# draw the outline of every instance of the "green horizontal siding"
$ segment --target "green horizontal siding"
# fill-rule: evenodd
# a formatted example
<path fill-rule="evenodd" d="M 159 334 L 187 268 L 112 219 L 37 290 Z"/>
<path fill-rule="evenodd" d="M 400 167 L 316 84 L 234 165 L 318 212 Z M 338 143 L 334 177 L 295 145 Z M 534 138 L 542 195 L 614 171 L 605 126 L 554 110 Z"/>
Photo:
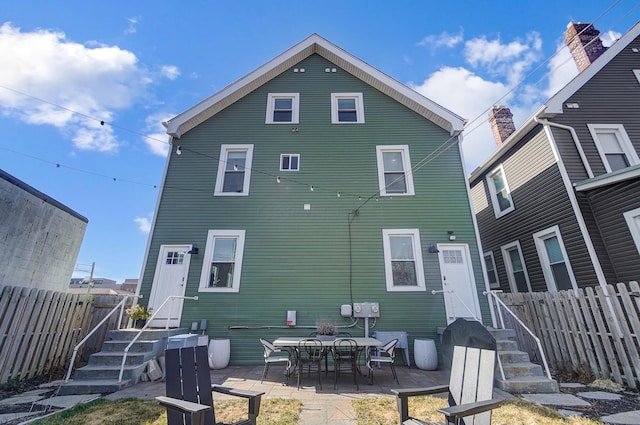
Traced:
<path fill-rule="evenodd" d="M 487 307 L 480 292 L 484 288 L 459 150 L 457 144 L 415 172 L 414 177 L 416 196 L 383 197 L 369 202 L 361 208 L 351 227 L 353 265 L 350 272 L 348 215 L 378 190 L 376 145 L 408 144 L 413 165 L 431 154 L 450 137 L 447 132 L 340 69 L 335 73 L 324 73 L 324 67 L 336 67 L 315 54 L 295 66 L 306 70 L 305 74 L 287 71 L 182 136 L 176 143 L 184 148 L 181 156 L 173 155 L 170 160 L 142 284 L 142 294 L 149 296 L 160 244 L 197 243 L 201 254 L 191 258 L 186 295 L 199 295 L 199 302 L 185 301 L 183 324 L 205 318 L 209 320 L 208 334 L 212 337 L 230 337 L 232 341 L 232 364 L 254 364 L 262 361 L 258 337 L 274 338 L 280 335 L 307 335 L 312 329 L 251 329 L 229 330 L 230 326 L 265 326 L 285 324 L 287 310 L 297 310 L 297 325 L 312 326 L 320 319 L 332 320 L 343 327 L 351 322 L 339 315 L 340 305 L 352 302 L 379 302 L 382 314 L 374 330 L 406 330 L 411 338 L 437 338 L 436 327 L 447 324 L 442 297 L 431 295 L 431 289 L 441 289 L 437 255 L 426 253 L 431 243 L 446 242 L 447 230 L 455 230 L 458 242 L 470 244 L 482 308 L 486 319 Z M 240 293 L 197 293 L 208 229 L 244 229 L 246 234 Z M 421 234 L 427 292 L 386 292 L 381 229 L 418 228 Z M 238 197 L 213 197 L 221 144 L 254 144 L 250 195 Z M 331 125 L 330 96 L 332 92 L 363 92 L 366 124 Z M 268 93 L 300 93 L 300 124 L 264 124 Z M 301 155 L 299 172 L 279 172 L 280 153 L 297 153 Z M 353 335 L 363 335 L 363 329 L 354 328 Z M 302 210 L 305 203 L 311 204 L 311 211 Z M 275 175 L 281 176 L 281 184 L 276 183 Z"/>

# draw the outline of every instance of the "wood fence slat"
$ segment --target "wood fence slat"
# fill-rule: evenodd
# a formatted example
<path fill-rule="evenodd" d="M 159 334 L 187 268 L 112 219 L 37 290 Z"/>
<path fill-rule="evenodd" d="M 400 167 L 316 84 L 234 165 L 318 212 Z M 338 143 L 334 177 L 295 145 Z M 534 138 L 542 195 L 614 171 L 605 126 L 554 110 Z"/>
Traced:
<path fill-rule="evenodd" d="M 39 311 L 38 320 L 35 326 L 33 343 L 29 350 L 32 354 L 27 378 L 31 378 L 37 375 L 40 371 L 38 367 L 43 351 L 44 345 L 46 338 L 43 331 L 46 322 L 50 320 L 48 313 L 53 295 L 53 291 L 48 291 L 44 290 L 39 292 L 39 298 L 35 308 Z"/>
<path fill-rule="evenodd" d="M 607 363 L 616 382 L 622 382 L 622 375 L 613 349 L 611 343 L 609 334 L 603 319 L 601 315 L 596 313 L 603 311 L 602 305 L 599 304 L 593 289 L 593 288 L 585 288 L 590 307 L 594 313 L 595 324 L 598 330 L 599 340 L 604 348 L 606 355 Z"/>
<path fill-rule="evenodd" d="M 59 292 L 54 292 L 52 298 L 50 299 L 49 314 L 50 320 L 47 321 L 43 329 L 45 338 L 43 351 L 44 355 L 40 359 L 38 366 L 38 370 L 45 370 L 46 367 L 50 367 L 50 357 L 53 350 L 54 344 L 56 337 L 56 330 L 58 325 L 58 321 L 57 319 L 61 310 L 60 299 L 63 294 Z"/>
<path fill-rule="evenodd" d="M 29 294 L 29 301 L 22 320 L 23 324 L 21 330 L 23 337 L 19 345 L 18 350 L 19 355 L 16 356 L 16 360 L 14 364 L 14 371 L 12 375 L 21 378 L 28 376 L 28 371 L 30 364 L 30 348 L 33 344 L 34 332 L 34 328 L 38 318 L 39 314 L 36 307 L 39 298 L 39 294 L 43 291 L 36 289 L 32 289 Z"/>
<path fill-rule="evenodd" d="M 575 325 L 577 328 L 575 332 L 575 336 L 577 348 L 580 354 L 585 359 L 585 364 L 593 374 L 600 378 L 598 375 L 599 369 L 589 337 L 589 331 L 582 313 L 582 309 L 579 302 L 580 294 L 577 294 L 573 291 L 567 291 L 566 293 L 570 304 Z"/>
<path fill-rule="evenodd" d="M 544 321 L 544 324 L 547 329 L 548 335 L 548 341 L 553 344 L 557 367 L 562 368 L 566 368 L 566 360 L 563 355 L 563 352 L 567 352 L 563 342 L 562 337 L 557 334 L 555 327 L 555 323 L 558 323 L 553 304 L 550 299 L 547 292 L 537 294 L 540 298 Z"/>
<path fill-rule="evenodd" d="M 597 378 L 609 379 L 611 375 L 611 370 L 609 366 L 603 344 L 602 343 L 595 320 L 594 316 L 600 312 L 592 310 L 590 306 L 587 292 L 583 288 L 582 295 L 578 300 L 580 304 L 582 312 L 587 324 L 587 328 L 592 345 L 594 349 L 599 366 L 596 370 L 592 371 Z"/>
<path fill-rule="evenodd" d="M 4 371 L 0 378 L 0 382 L 4 382 L 11 376 L 15 366 L 15 359 L 20 342 L 23 336 L 19 331 L 22 323 L 22 318 L 29 300 L 28 294 L 30 290 L 27 288 L 18 288 L 13 299 L 14 305 L 12 316 L 12 320 L 7 329 L 8 341 L 5 345 L 2 351 L 6 354 L 3 367 Z"/>
<path fill-rule="evenodd" d="M 623 343 L 626 348 L 625 351 L 629 358 L 635 377 L 640 377 L 640 357 L 638 353 L 638 347 L 635 340 L 636 335 L 633 322 L 637 322 L 634 309 L 629 310 L 624 308 L 630 304 L 630 297 L 626 287 L 623 283 L 616 284 L 618 296 L 613 299 L 613 306 L 623 331 Z M 633 386 L 629 386 L 636 389 L 635 382 L 636 379 L 632 379 Z"/>
<path fill-rule="evenodd" d="M 558 333 L 558 337 L 563 343 L 566 349 L 573 368 L 575 370 L 579 369 L 580 362 L 576 352 L 574 343 L 572 339 L 567 321 L 565 315 L 566 312 L 562 292 L 557 292 L 555 297 L 551 297 L 549 293 L 547 293 L 555 309 L 555 313 L 558 319 L 556 323 L 556 328 Z"/>

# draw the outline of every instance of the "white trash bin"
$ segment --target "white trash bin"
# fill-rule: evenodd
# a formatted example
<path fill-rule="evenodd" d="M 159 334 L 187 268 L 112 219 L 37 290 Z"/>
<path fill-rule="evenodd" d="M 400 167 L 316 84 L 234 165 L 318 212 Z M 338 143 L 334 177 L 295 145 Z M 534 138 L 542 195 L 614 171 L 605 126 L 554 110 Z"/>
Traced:
<path fill-rule="evenodd" d="M 414 339 L 414 360 L 417 367 L 423 370 L 436 370 L 438 365 L 438 357 L 434 340 L 428 339 Z"/>
<path fill-rule="evenodd" d="M 208 357 L 209 367 L 212 369 L 222 369 L 227 367 L 229 363 L 230 357 L 230 339 L 211 339 L 209 343 L 208 350 Z"/>

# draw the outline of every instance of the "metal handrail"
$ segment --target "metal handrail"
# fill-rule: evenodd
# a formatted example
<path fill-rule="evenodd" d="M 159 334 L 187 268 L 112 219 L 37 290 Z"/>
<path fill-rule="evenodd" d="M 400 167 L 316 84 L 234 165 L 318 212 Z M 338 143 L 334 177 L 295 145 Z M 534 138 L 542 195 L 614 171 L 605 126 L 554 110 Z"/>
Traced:
<path fill-rule="evenodd" d="M 117 309 L 120 309 L 120 313 L 118 323 L 118 331 L 121 327 L 122 319 L 126 302 L 130 297 L 135 298 L 142 298 L 142 295 L 133 295 L 125 294 L 123 299 L 91 330 L 74 348 L 73 353 L 69 367 L 65 378 L 65 382 L 69 381 L 77 353 L 79 349 L 111 316 Z"/>
<path fill-rule="evenodd" d="M 173 302 L 174 299 L 188 299 L 198 301 L 198 296 L 191 297 L 181 296 L 169 296 L 158 308 L 151 316 L 144 325 L 138 332 L 124 350 L 123 357 L 119 373 L 118 383 L 122 383 L 123 376 L 125 363 L 130 349 L 140 336 L 144 330 L 146 330 L 155 317 L 169 301 Z M 169 313 L 167 320 L 166 328 L 168 331 L 169 327 L 170 314 Z"/>
<path fill-rule="evenodd" d="M 526 325 L 496 294 L 504 291 L 500 290 L 495 290 L 493 291 L 483 292 L 489 299 L 493 298 L 498 306 L 503 308 L 497 308 L 500 321 L 500 325 L 504 330 L 505 324 L 503 314 L 503 309 L 510 314 L 510 315 L 521 327 L 524 330 L 534 339 L 538 347 L 548 380 L 552 378 L 540 339 L 529 329 Z"/>
<path fill-rule="evenodd" d="M 438 293 L 449 293 L 453 294 L 466 309 L 470 312 L 472 316 L 475 320 L 480 322 L 480 321 L 476 315 L 462 299 L 457 294 L 455 290 L 432 290 L 431 292 L 433 296 L 434 295 Z"/>

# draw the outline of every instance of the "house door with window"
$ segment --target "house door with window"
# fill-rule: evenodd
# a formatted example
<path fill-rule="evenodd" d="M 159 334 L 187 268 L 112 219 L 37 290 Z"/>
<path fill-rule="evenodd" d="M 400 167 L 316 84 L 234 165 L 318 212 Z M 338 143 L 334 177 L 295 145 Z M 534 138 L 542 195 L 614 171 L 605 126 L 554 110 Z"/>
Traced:
<path fill-rule="evenodd" d="M 470 258 L 469 248 L 467 244 L 438 244 L 440 268 L 448 324 L 459 318 L 475 318 L 482 322 L 480 311 L 476 285 Z"/>
<path fill-rule="evenodd" d="M 190 255 L 186 253 L 192 247 L 189 245 L 162 245 L 160 249 L 149 301 L 149 308 L 152 313 L 156 312 L 169 296 L 184 296 L 186 285 L 190 259 Z M 168 321 L 170 327 L 178 327 L 180 323 L 183 301 L 182 299 L 174 299 L 166 304 L 150 324 L 153 327 L 165 327 Z"/>

